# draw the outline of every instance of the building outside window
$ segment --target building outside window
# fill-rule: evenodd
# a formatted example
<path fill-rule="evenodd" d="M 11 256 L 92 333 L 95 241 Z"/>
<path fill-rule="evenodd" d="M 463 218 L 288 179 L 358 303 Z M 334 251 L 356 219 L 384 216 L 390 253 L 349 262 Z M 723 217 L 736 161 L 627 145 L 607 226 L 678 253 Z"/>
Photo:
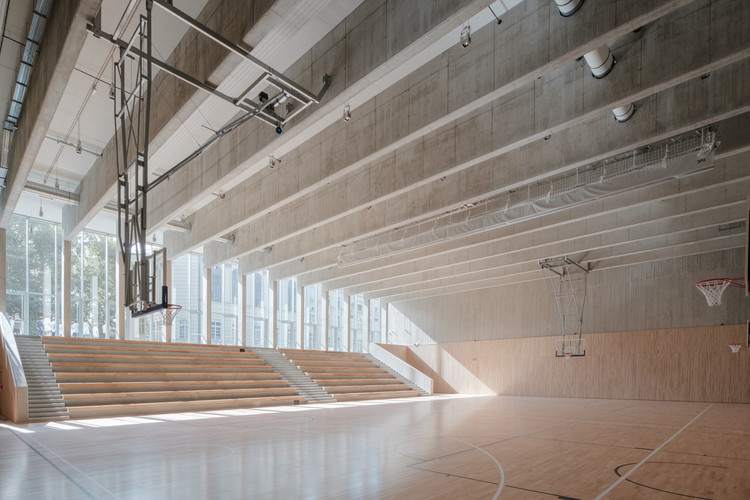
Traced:
<path fill-rule="evenodd" d="M 269 326 L 271 309 L 270 308 L 269 294 L 270 288 L 268 270 L 247 275 L 246 320 L 245 345 L 253 347 L 272 347 L 271 342 L 272 338 L 269 334 Z"/>
<path fill-rule="evenodd" d="M 348 302 L 346 301 L 342 289 L 329 292 L 328 300 L 328 351 L 348 351 L 348 325 L 347 316 Z"/>
<path fill-rule="evenodd" d="M 239 345 L 241 340 L 237 338 L 237 324 L 239 320 L 238 299 L 238 261 L 234 260 L 211 269 L 211 321 L 221 323 L 224 327 L 221 337 L 218 341 L 212 337 L 212 344 Z"/>
<path fill-rule="evenodd" d="M 211 344 L 222 344 L 222 323 L 219 321 L 211 321 Z"/>
<path fill-rule="evenodd" d="M 322 350 L 325 348 L 324 343 L 325 339 L 322 333 L 323 323 L 323 318 L 325 310 L 325 302 L 322 292 L 322 285 L 318 284 L 305 287 L 305 296 L 304 317 L 305 321 L 304 328 L 305 342 L 304 349 Z"/>
<path fill-rule="evenodd" d="M 296 278 L 280 279 L 278 285 L 277 316 L 277 347 L 282 348 L 301 348 L 298 333 L 298 295 L 296 291 Z"/>
<path fill-rule="evenodd" d="M 202 254 L 188 253 L 172 261 L 170 291 L 170 302 L 181 306 L 182 308 L 176 318 L 178 326 L 178 335 L 173 335 L 173 342 L 200 343 L 206 343 L 206 339 L 202 335 L 203 326 L 202 322 L 203 292 L 202 279 L 203 259 Z M 180 327 L 186 329 L 184 334 L 180 334 Z"/>
<path fill-rule="evenodd" d="M 359 294 L 350 297 L 350 313 L 351 343 L 350 350 L 354 352 L 366 352 L 368 348 L 367 336 L 368 330 L 366 327 L 367 323 L 367 315 L 368 309 L 365 303 L 363 295 Z"/>

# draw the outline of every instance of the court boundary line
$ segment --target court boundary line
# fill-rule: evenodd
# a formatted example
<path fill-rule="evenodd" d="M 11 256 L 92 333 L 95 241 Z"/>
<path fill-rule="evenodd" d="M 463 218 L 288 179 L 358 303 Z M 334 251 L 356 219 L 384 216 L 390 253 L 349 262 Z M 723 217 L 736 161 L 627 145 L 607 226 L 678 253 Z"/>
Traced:
<path fill-rule="evenodd" d="M 597 496 L 595 500 L 599 500 L 611 492 L 616 487 L 624 481 L 642 465 L 680 434 L 693 423 L 709 410 L 713 405 L 713 403 L 708 406 L 685 425 L 669 438 L 645 457 L 626 473 L 611 485 L 607 489 Z"/>

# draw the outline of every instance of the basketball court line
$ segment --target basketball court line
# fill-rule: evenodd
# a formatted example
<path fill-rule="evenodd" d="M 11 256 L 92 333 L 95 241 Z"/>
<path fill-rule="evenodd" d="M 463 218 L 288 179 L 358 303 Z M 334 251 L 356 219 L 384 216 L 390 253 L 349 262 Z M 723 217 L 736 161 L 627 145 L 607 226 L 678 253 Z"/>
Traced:
<path fill-rule="evenodd" d="M 496 500 L 505 485 L 505 475 L 501 465 L 490 453 L 482 448 L 516 440 L 522 438 L 533 438 L 538 434 L 567 427 L 576 424 L 590 422 L 597 418 L 602 416 L 619 412 L 631 408 L 632 404 L 618 408 L 611 409 L 590 417 L 556 425 L 527 434 L 515 436 L 497 441 L 485 444 L 480 447 L 468 442 L 452 436 L 446 436 L 449 438 L 461 442 L 479 450 L 491 457 L 498 467 L 501 473 L 501 481 L 493 499 Z M 461 451 L 437 457 L 426 459 L 419 459 L 420 461 L 407 467 L 428 472 L 437 472 L 431 469 L 418 467 L 416 466 L 437 460 L 441 460 L 458 455 L 463 454 L 470 450 L 461 450 Z M 556 493 L 552 493 L 508 485 L 509 488 L 518 489 L 563 498 L 562 496 Z M 449 474 L 455 477 L 485 482 L 489 481 L 453 474 Z M 409 456 L 400 452 L 396 449 L 395 451 L 403 456 Z"/>
<path fill-rule="evenodd" d="M 71 475 L 67 473 L 51 459 L 43 453 L 36 447 L 25 439 L 27 438 L 37 444 L 41 448 L 69 467 L 112 497 L 118 499 L 122 499 L 120 497 L 67 460 L 50 449 L 38 440 L 31 436 L 26 435 L 24 436 L 13 430 L 9 429 L 12 434 L 31 449 L 35 453 L 46 462 L 67 479 L 84 494 L 90 498 L 95 500 L 97 497 Z"/>
<path fill-rule="evenodd" d="M 453 439 L 460 442 L 470 446 L 480 451 L 490 457 L 496 465 L 500 473 L 500 479 L 497 491 L 493 497 L 493 500 L 497 500 L 504 486 L 505 480 L 505 474 L 503 469 L 501 465 L 497 459 L 492 455 L 488 452 L 482 448 L 471 443 L 455 437 L 449 436 Z"/>
<path fill-rule="evenodd" d="M 655 449 L 642 460 L 638 463 L 603 492 L 594 499 L 599 500 L 611 492 L 616 487 L 625 480 L 635 471 L 668 444 L 688 427 L 707 412 L 714 404 L 709 404 L 709 406 L 707 407 L 663 443 Z"/>

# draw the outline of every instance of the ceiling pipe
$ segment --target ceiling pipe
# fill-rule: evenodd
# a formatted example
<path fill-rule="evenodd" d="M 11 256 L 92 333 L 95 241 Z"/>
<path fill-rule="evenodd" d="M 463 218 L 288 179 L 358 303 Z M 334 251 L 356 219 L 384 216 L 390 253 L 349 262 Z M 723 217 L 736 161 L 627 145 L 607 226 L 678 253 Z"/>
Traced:
<path fill-rule="evenodd" d="M 594 78 L 599 79 L 603 79 L 610 73 L 616 64 L 616 60 L 608 46 L 605 45 L 583 55 L 583 57 L 589 67 Z M 577 12 L 583 3 L 583 0 L 578 1 L 568 0 L 555 0 L 558 8 L 563 17 L 567 17 L 571 16 Z M 619 123 L 623 123 L 629 120 L 635 112 L 636 108 L 634 104 L 630 104 L 613 109 L 615 120 Z"/>

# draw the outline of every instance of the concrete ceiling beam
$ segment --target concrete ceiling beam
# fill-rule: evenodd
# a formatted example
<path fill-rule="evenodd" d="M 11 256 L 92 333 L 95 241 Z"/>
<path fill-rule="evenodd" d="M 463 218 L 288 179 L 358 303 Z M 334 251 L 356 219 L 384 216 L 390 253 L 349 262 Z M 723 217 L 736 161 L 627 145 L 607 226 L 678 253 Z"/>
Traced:
<path fill-rule="evenodd" d="M 101 6 L 102 0 L 73 0 L 65 2 L 53 2 L 41 43 L 41 49 L 35 61 L 31 81 L 26 93 L 18 127 L 14 133 L 8 161 L 8 171 L 0 201 L 0 227 L 6 228 L 9 224 L 40 150 L 54 115 L 60 103 L 86 38 L 85 26 L 87 22 L 91 22 Z"/>
<path fill-rule="evenodd" d="M 472 44 L 468 51 L 456 46 L 423 66 L 381 95 L 356 109 L 357 118 L 346 125 L 339 121 L 310 143 L 300 144 L 297 154 L 290 148 L 276 169 L 259 173 L 228 192 L 222 203 L 214 201 L 196 215 L 195 231 L 188 235 L 175 235 L 175 240 L 167 243 L 177 249 L 175 255 L 210 242 L 219 221 L 223 232 L 234 231 L 249 221 L 280 209 L 286 204 L 295 204 L 310 191 L 333 183 L 371 163 L 388 157 L 434 130 L 447 125 L 526 85 L 534 86 L 537 78 L 572 61 L 578 53 L 592 43 L 588 36 L 607 41 L 624 32 L 623 26 L 629 26 L 629 20 L 618 17 L 601 24 L 609 27 L 610 31 L 587 30 L 583 33 L 567 33 L 569 27 L 556 16 L 549 18 L 550 5 L 545 4 L 534 8 L 512 10 L 506 18 L 507 28 L 498 28 L 494 37 L 490 36 L 484 44 Z M 248 252 L 248 244 L 241 243 L 234 246 L 231 254 L 212 260 L 213 264 L 239 256 L 237 248 Z M 549 47 L 549 38 L 566 40 L 567 52 L 556 46 Z M 614 16 L 614 11 L 593 9 L 588 15 Z M 509 53 L 524 64 L 508 64 Z M 237 144 L 235 152 L 257 146 Z M 482 82 L 478 86 L 466 84 L 467 79 Z M 527 34 L 522 42 L 518 36 L 518 29 Z M 271 229 L 276 225 L 258 221 L 262 225 Z M 539 46 L 544 46 L 544 56 L 539 56 Z M 669 4 L 676 8 L 684 3 Z M 482 68 L 479 74 L 472 68 Z M 230 168 L 227 163 L 220 171 Z"/>
<path fill-rule="evenodd" d="M 708 79 L 694 79 L 650 97 L 640 103 L 641 112 L 630 120 L 624 128 L 606 129 L 613 120 L 600 121 L 592 120 L 587 128 L 583 124 L 557 142 L 557 149 L 545 151 L 545 145 L 541 142 L 538 148 L 529 150 L 530 155 L 523 161 L 524 168 L 533 168 L 544 164 L 545 156 L 551 156 L 555 166 L 560 164 L 559 157 L 579 149 L 596 148 L 618 141 L 628 144 L 639 143 L 633 137 L 646 138 L 646 144 L 739 115 L 750 111 L 750 85 L 736 85 L 736 82 L 750 81 L 750 59 L 746 59 L 717 70 Z M 367 210 L 361 211 L 344 219 L 318 227 L 314 233 L 295 237 L 275 244 L 272 254 L 253 253 L 241 258 L 245 270 L 263 269 L 305 256 L 377 233 L 376 224 L 387 224 L 386 229 L 417 218 L 413 213 L 430 204 L 407 199 L 409 204 L 394 207 L 399 213 L 389 219 L 376 212 L 373 221 L 368 220 Z M 512 164 L 485 165 L 485 175 L 475 177 L 462 193 L 463 199 L 481 199 L 486 196 L 488 187 L 493 185 L 493 172 L 498 171 L 525 176 L 525 183 L 535 178 Z M 714 98 L 719 89 L 734 87 L 735 92 L 719 100 Z M 563 155 L 559 155 L 559 148 L 564 146 L 568 148 Z M 680 105 L 688 98 L 692 101 L 690 106 Z M 424 194 L 440 193 L 425 189 Z M 577 132 L 579 139 L 574 139 Z"/>

